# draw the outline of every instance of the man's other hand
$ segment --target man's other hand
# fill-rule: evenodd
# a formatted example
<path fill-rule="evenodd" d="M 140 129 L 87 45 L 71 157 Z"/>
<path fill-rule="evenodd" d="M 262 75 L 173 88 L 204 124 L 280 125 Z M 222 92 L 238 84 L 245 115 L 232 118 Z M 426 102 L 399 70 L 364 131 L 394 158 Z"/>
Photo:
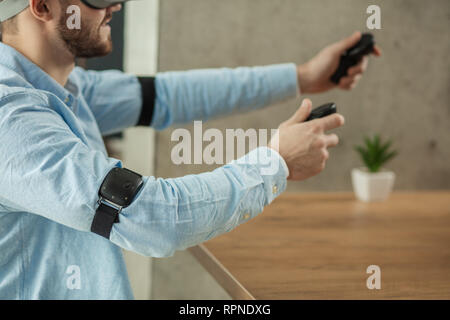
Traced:
<path fill-rule="evenodd" d="M 281 124 L 278 131 L 269 144 L 269 148 L 276 150 L 284 159 L 289 169 L 289 180 L 304 180 L 320 173 L 324 168 L 329 156 L 328 148 L 337 146 L 339 142 L 337 134 L 325 134 L 326 131 L 341 127 L 344 123 L 344 117 L 339 114 L 334 114 L 320 119 L 304 122 L 310 115 L 312 108 L 312 103 L 309 99 L 305 99 L 296 113 L 288 120 Z"/>
<path fill-rule="evenodd" d="M 335 73 L 339 65 L 341 55 L 360 41 L 362 34 L 356 31 L 352 36 L 330 45 L 321 50 L 318 54 L 305 64 L 298 66 L 298 79 L 301 93 L 320 93 L 338 87 L 344 90 L 350 90 L 354 88 L 360 80 L 368 65 L 369 56 L 365 56 L 359 64 L 353 67 L 348 70 L 348 75 L 342 78 L 337 86 L 330 81 L 331 76 Z M 374 56 L 381 56 L 381 50 L 375 45 Z"/>

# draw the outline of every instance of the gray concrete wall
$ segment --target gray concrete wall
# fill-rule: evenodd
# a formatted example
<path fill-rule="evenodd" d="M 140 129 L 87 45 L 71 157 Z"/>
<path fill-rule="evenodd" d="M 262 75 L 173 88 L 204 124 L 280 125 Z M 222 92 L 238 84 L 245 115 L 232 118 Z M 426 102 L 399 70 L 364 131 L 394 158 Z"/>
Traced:
<path fill-rule="evenodd" d="M 385 55 L 380 59 L 373 59 L 365 78 L 353 92 L 332 91 L 326 94 L 310 96 L 315 106 L 331 101 L 337 102 L 340 111 L 346 118 L 346 126 L 336 131 L 342 140 L 340 146 L 331 151 L 331 158 L 326 169 L 322 174 L 307 181 L 289 184 L 288 191 L 351 191 L 350 169 L 361 164 L 352 146 L 359 143 L 364 134 L 380 133 L 385 137 L 393 138 L 400 155 L 386 166 L 397 173 L 396 190 L 450 189 L 450 139 L 449 130 L 450 111 L 449 40 L 450 2 L 446 0 L 383 0 L 226 0 L 165 0 L 161 2 L 159 71 L 180 70 L 199 68 L 248 66 L 287 62 L 304 63 L 325 45 L 349 35 L 355 30 L 366 31 L 366 8 L 371 4 L 380 5 L 382 12 L 382 30 L 373 32 Z M 275 128 L 294 113 L 302 100 L 296 99 L 247 115 L 231 116 L 205 124 L 203 128 Z M 175 127 L 157 134 L 156 173 L 157 177 L 175 177 L 212 170 L 212 166 L 175 166 L 169 162 L 171 149 L 175 144 L 170 142 L 170 136 Z M 170 269 L 170 261 L 175 265 L 180 265 L 180 257 L 165 261 L 164 272 L 183 272 L 178 269 Z M 192 277 L 196 275 L 187 273 L 184 277 Z M 155 270 L 161 270 L 156 263 Z"/>
<path fill-rule="evenodd" d="M 366 30 L 366 9 L 369 4 L 379 4 L 382 11 L 382 30 L 374 32 L 385 54 L 382 58 L 373 60 L 363 82 L 351 93 L 335 91 L 326 94 L 309 96 L 315 105 L 330 101 L 337 102 L 341 113 L 346 117 L 347 122 L 345 127 L 337 131 L 341 139 L 341 146 L 331 151 L 331 159 L 326 170 L 322 174 L 307 181 L 290 183 L 289 191 L 320 191 L 351 190 L 350 169 L 361 164 L 352 147 L 360 142 L 363 134 L 381 133 L 386 137 L 393 138 L 400 154 L 387 166 L 398 174 L 396 189 L 438 189 L 450 187 L 450 138 L 449 133 L 450 107 L 449 54 L 449 0 L 400 0 L 392 1 L 332 0 L 165 0 L 161 3 L 159 71 L 182 70 L 195 68 L 251 66 L 285 62 L 301 63 L 306 61 L 325 45 L 348 35 L 355 30 Z M 246 115 L 232 116 L 207 123 L 203 128 L 275 128 L 292 114 L 300 104 L 300 98 Z M 169 161 L 171 148 L 176 144 L 169 141 L 174 127 L 157 135 L 156 166 L 157 177 L 175 177 L 212 170 L 214 166 L 198 165 L 175 166 Z"/>

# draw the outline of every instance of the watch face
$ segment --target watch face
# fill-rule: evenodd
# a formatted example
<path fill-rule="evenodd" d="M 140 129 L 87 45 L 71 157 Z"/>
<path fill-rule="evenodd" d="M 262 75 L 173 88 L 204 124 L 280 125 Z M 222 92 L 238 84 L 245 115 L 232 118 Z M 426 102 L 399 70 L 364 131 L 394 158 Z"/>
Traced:
<path fill-rule="evenodd" d="M 122 207 L 126 207 L 130 205 L 134 199 L 135 196 L 143 185 L 143 181 L 142 176 L 130 170 L 116 167 L 110 171 L 101 186 L 99 193 L 105 199 L 114 203 Z"/>

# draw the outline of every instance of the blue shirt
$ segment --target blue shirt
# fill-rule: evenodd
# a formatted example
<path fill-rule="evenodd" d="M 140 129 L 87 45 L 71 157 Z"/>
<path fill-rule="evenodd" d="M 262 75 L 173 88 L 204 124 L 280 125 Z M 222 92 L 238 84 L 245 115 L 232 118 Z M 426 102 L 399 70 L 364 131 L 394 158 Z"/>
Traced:
<path fill-rule="evenodd" d="M 113 167 L 122 167 L 122 161 L 107 156 L 102 136 L 118 132 L 137 124 L 143 101 L 139 80 L 134 76 L 117 71 L 94 72 L 75 67 L 64 88 L 42 70 L 10 46 L 0 43 L 0 299 L 133 299 L 121 249 L 131 250 L 145 256 L 165 257 L 229 231 L 256 216 L 285 189 L 288 172 L 284 161 L 277 152 L 266 148 L 257 148 L 244 157 L 208 173 L 173 179 L 144 178 L 145 183 L 132 204 L 120 213 L 120 223 L 114 224 L 109 241 L 89 231 L 96 211 L 99 187 L 107 174 Z M 159 73 L 155 78 L 156 97 L 152 128 L 163 129 L 174 124 L 195 120 L 205 120 L 217 115 L 259 108 L 298 95 L 296 69 L 294 63 L 263 67 Z M 272 175 L 262 174 L 262 168 L 268 164 L 278 164 Z M 255 156 L 261 161 L 252 161 Z"/>

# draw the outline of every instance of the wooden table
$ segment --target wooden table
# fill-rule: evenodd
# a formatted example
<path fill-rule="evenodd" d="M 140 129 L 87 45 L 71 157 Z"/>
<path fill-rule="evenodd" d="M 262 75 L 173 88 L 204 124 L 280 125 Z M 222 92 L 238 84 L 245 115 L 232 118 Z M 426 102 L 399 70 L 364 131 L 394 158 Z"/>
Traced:
<path fill-rule="evenodd" d="M 450 299 L 450 191 L 394 193 L 386 203 L 359 203 L 351 193 L 287 194 L 281 196 L 265 209 L 261 215 L 230 232 L 189 250 L 234 299 Z M 366 268 L 371 265 L 378 265 L 381 270 L 381 290 L 369 290 L 366 285 L 367 277 Z"/>

